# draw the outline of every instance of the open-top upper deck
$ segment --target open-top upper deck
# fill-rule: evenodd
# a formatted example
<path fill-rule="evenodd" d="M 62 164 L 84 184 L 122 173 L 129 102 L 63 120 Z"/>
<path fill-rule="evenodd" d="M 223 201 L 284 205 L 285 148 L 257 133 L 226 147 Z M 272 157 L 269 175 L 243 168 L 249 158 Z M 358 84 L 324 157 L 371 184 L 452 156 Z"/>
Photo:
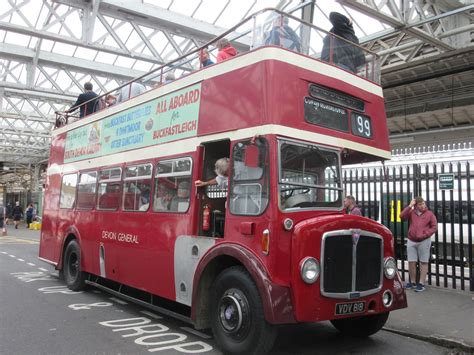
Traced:
<path fill-rule="evenodd" d="M 201 141 L 225 138 L 237 139 L 259 134 L 273 134 L 315 142 L 345 149 L 344 162 L 356 162 L 390 158 L 390 153 L 381 86 L 367 77 L 376 78 L 377 58 L 369 52 L 365 67 L 356 73 L 341 68 L 334 63 L 322 61 L 315 56 L 293 51 L 277 46 L 258 46 L 254 44 L 255 49 L 211 66 L 194 71 L 164 85 L 158 85 L 142 94 L 56 129 L 53 133 L 54 139 L 53 145 L 61 148 L 54 153 L 55 163 L 77 162 L 87 159 L 106 156 L 108 161 L 123 161 L 123 153 L 135 149 L 143 149 L 140 155 L 157 155 L 154 146 L 161 145 L 161 151 L 175 153 L 193 150 Z M 159 76 L 160 82 L 169 68 L 183 67 L 185 62 L 181 59 L 161 69 Z M 252 33 L 257 33 L 257 16 L 253 16 L 254 29 Z M 260 34 L 265 31 L 261 25 Z"/>

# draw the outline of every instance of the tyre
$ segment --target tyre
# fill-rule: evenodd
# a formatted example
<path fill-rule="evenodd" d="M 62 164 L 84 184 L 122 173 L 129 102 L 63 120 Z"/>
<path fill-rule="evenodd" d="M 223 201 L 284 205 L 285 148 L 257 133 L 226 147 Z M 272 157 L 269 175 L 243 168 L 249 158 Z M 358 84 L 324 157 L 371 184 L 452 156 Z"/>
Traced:
<path fill-rule="evenodd" d="M 257 288 L 251 277 L 243 267 L 235 266 L 222 271 L 215 280 L 212 288 L 210 302 L 211 325 L 214 336 L 219 347 L 224 353 L 235 354 L 264 354 L 271 350 L 276 336 L 276 328 L 267 323 L 264 316 L 262 302 Z"/>
<path fill-rule="evenodd" d="M 376 333 L 383 327 L 387 320 L 389 316 L 389 312 L 375 315 L 365 316 L 361 317 L 340 319 L 331 321 L 332 325 L 338 330 L 342 333 L 346 335 L 360 337 L 366 337 Z"/>
<path fill-rule="evenodd" d="M 85 283 L 86 275 L 85 273 L 81 271 L 81 251 L 79 245 L 76 240 L 73 240 L 67 245 L 65 253 L 63 267 L 63 271 L 64 279 L 68 288 L 74 291 L 80 291 L 84 289 L 86 285 Z"/>

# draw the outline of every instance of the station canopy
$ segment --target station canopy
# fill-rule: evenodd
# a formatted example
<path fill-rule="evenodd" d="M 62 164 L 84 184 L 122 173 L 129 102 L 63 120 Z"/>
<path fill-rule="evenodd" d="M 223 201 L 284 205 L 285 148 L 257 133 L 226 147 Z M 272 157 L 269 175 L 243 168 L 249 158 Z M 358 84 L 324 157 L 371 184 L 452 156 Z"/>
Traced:
<path fill-rule="evenodd" d="M 43 166 L 47 161 L 52 130 L 56 111 L 63 111 L 73 104 L 86 81 L 92 82 L 96 93 L 104 93 L 167 62 L 201 46 L 253 13 L 264 8 L 273 7 L 309 22 L 325 30 L 330 30 L 329 13 L 336 10 L 352 19 L 355 31 L 362 45 L 381 56 L 382 84 L 385 91 L 389 131 L 392 135 L 429 130 L 450 129 L 464 126 L 472 128 L 474 117 L 474 44 L 471 34 L 474 30 L 474 1 L 448 0 L 379 1 L 369 0 L 319 0 L 315 1 L 283 0 L 4 0 L 0 12 L 0 184 L 19 187 L 31 180 L 32 167 Z M 244 36 L 234 42 L 237 50 L 249 49 L 249 40 Z"/>

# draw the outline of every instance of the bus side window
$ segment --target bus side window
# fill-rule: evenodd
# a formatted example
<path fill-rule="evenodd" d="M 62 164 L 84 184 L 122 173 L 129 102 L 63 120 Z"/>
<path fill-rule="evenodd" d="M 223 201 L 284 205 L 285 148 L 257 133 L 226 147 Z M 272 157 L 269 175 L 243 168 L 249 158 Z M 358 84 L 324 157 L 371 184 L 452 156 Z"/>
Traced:
<path fill-rule="evenodd" d="M 117 210 L 120 204 L 121 178 L 121 168 L 113 168 L 100 171 L 99 175 L 98 196 L 97 208 L 101 210 Z"/>
<path fill-rule="evenodd" d="M 60 208 L 65 209 L 73 208 L 75 203 L 76 193 L 77 180 L 78 178 L 77 174 L 69 174 L 63 176 L 62 179 L 60 199 Z"/>
<path fill-rule="evenodd" d="M 190 203 L 192 162 L 192 159 L 188 157 L 161 161 L 157 163 L 155 178 L 155 186 L 153 200 L 153 210 L 156 212 L 166 212 L 183 213 L 188 211 Z"/>
<path fill-rule="evenodd" d="M 139 165 L 125 167 L 123 194 L 123 211 L 137 211 L 144 212 L 148 210 L 151 196 L 152 176 L 152 164 L 143 164 Z"/>
<path fill-rule="evenodd" d="M 97 172 L 84 172 L 86 173 L 81 173 L 77 189 L 77 209 L 92 209 L 95 204 L 96 185 L 97 177 Z"/>

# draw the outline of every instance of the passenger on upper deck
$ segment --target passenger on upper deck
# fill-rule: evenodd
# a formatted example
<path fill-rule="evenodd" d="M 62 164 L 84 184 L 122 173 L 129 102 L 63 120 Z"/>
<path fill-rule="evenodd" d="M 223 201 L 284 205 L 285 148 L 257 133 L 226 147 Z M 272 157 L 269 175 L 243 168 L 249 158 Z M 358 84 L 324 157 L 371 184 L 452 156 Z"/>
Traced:
<path fill-rule="evenodd" d="M 202 65 L 202 67 L 205 67 L 214 64 L 214 62 L 210 59 L 210 55 L 208 50 L 207 48 L 203 48 L 200 53 L 200 61 Z"/>
<path fill-rule="evenodd" d="M 111 94 L 108 94 L 105 99 L 105 103 L 107 107 L 111 106 L 115 104 L 117 100 L 116 96 Z"/>
<path fill-rule="evenodd" d="M 79 95 L 76 101 L 69 110 L 66 111 L 66 113 L 71 113 L 75 111 L 79 108 L 80 110 L 80 119 L 95 112 L 96 108 L 97 99 L 87 103 L 87 104 L 83 105 L 84 103 L 97 97 L 97 94 L 93 90 L 93 84 L 87 81 L 84 85 L 84 92 Z"/>
<path fill-rule="evenodd" d="M 125 86 L 119 90 L 116 101 L 118 103 L 123 102 L 146 91 L 146 90 L 145 86 L 137 82 L 133 82 L 128 85 Z"/>
<path fill-rule="evenodd" d="M 235 48 L 229 43 L 228 39 L 225 38 L 219 39 L 216 44 L 216 45 L 219 51 L 216 58 L 217 62 L 218 63 L 237 55 L 237 52 Z"/>
<path fill-rule="evenodd" d="M 365 57 L 361 49 L 357 46 L 359 43 L 358 39 L 355 34 L 351 20 L 342 14 L 335 12 L 330 12 L 329 19 L 333 26 L 330 32 L 336 35 L 356 44 L 357 45 L 352 45 L 334 36 L 327 35 L 323 41 L 323 47 L 321 55 L 321 60 L 331 62 L 330 53 L 331 55 L 331 44 L 332 46 L 332 63 L 344 69 L 355 73 L 359 67 L 365 64 Z"/>
<path fill-rule="evenodd" d="M 299 37 L 293 29 L 289 25 L 289 21 L 288 17 L 279 16 L 273 20 L 272 29 L 268 34 L 265 39 L 265 45 L 275 45 L 284 47 L 293 51 L 301 52 L 301 42 Z"/>
<path fill-rule="evenodd" d="M 171 82 L 175 80 L 176 78 L 174 72 L 168 72 L 165 76 L 165 78 L 164 83 L 166 84 Z"/>

